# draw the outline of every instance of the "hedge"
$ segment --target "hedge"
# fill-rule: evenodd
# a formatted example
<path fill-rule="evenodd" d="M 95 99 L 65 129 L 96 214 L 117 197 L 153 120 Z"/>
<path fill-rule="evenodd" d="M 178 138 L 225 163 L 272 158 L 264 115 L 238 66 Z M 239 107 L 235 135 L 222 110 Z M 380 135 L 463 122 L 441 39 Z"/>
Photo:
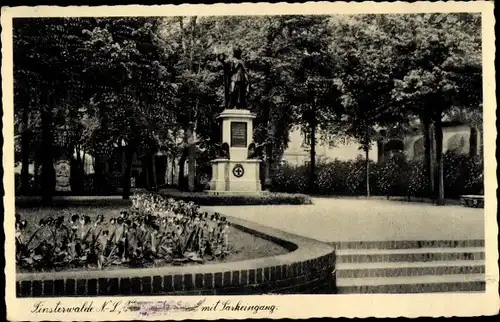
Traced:
<path fill-rule="evenodd" d="M 378 164 L 370 160 L 370 191 L 372 195 L 387 196 L 424 197 L 429 197 L 428 184 L 428 178 L 426 174 L 423 160 L 406 160 L 403 155 L 396 155 L 385 162 Z M 360 157 L 353 160 L 343 161 L 337 160 L 318 164 L 316 172 L 316 184 L 314 193 L 320 195 L 357 196 L 366 195 L 366 164 L 364 158 Z M 444 189 L 446 198 L 457 198 L 461 195 L 470 194 L 482 195 L 484 191 L 483 186 L 483 159 L 479 156 L 472 157 L 468 155 L 461 155 L 451 151 L 444 154 Z M 273 178 L 272 192 L 307 193 L 310 169 L 306 166 L 293 167 L 289 166 L 282 166 Z"/>
<path fill-rule="evenodd" d="M 211 206 L 222 205 L 297 205 L 312 204 L 311 198 L 306 195 L 297 193 L 293 194 L 285 193 L 264 193 L 261 195 L 212 195 L 202 192 L 196 192 L 192 193 L 188 192 L 170 191 L 160 190 L 159 194 L 163 196 L 185 201 L 191 201 L 199 205 Z"/>

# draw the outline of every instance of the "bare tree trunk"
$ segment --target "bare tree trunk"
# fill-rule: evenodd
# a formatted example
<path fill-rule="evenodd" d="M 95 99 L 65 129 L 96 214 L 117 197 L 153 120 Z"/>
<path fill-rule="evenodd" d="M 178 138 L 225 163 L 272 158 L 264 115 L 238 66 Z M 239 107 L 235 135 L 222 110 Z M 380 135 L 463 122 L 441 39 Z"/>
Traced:
<path fill-rule="evenodd" d="M 194 135 L 191 123 L 188 128 L 187 134 L 188 162 L 188 191 L 193 192 L 195 189 L 195 181 L 196 169 L 195 165 L 196 161 L 196 146 L 194 140 Z"/>
<path fill-rule="evenodd" d="M 311 140 L 310 147 L 310 169 L 309 186 L 309 190 L 310 194 L 315 192 L 316 170 L 316 126 L 314 121 L 313 121 L 310 127 L 310 136 Z"/>
<path fill-rule="evenodd" d="M 445 205 L 444 196 L 444 176 L 443 153 L 443 134 L 441 121 L 441 117 L 439 115 L 435 120 L 435 128 L 436 150 L 436 161 L 438 168 L 438 175 L 437 188 L 438 192 L 437 197 L 437 205 Z"/>
<path fill-rule="evenodd" d="M 151 158 L 152 177 L 152 186 L 155 191 L 157 191 L 157 181 L 156 164 L 156 156 L 154 153 Z"/>
<path fill-rule="evenodd" d="M 39 194 L 41 192 L 39 192 L 41 185 L 41 159 L 40 152 L 38 147 L 35 147 L 34 169 L 34 176 L 35 184 L 34 182 L 35 188 L 35 192 Z"/>
<path fill-rule="evenodd" d="M 270 169 L 271 165 L 272 157 L 272 145 L 270 144 L 266 144 L 265 148 L 266 150 L 266 154 L 264 172 L 264 188 L 266 189 L 270 189 L 271 185 Z"/>
<path fill-rule="evenodd" d="M 185 163 L 187 156 L 187 151 L 183 151 L 183 152 L 179 160 L 179 164 L 178 181 L 178 186 L 180 190 L 184 190 L 186 188 L 185 185 Z"/>
<path fill-rule="evenodd" d="M 22 160 L 21 179 L 21 194 L 28 194 L 30 189 L 29 184 L 29 173 L 30 157 L 30 153 L 31 137 L 32 137 L 30 129 L 28 128 L 29 118 L 29 110 L 28 106 L 23 106 L 22 124 L 21 145 Z"/>
<path fill-rule="evenodd" d="M 470 132 L 470 136 L 469 145 L 470 146 L 469 155 L 472 157 L 476 156 L 478 153 L 478 131 L 476 127 L 471 126 Z"/>
<path fill-rule="evenodd" d="M 29 173 L 30 157 L 31 133 L 28 129 L 23 130 L 21 140 L 22 157 L 21 180 L 21 193 L 25 195 L 29 193 L 30 187 L 29 180 L 30 182 Z"/>
<path fill-rule="evenodd" d="M 150 161 L 148 156 L 143 156 L 141 159 L 141 166 L 143 170 L 145 175 L 144 174 L 145 184 L 145 188 L 149 190 L 151 187 L 151 176 Z"/>
<path fill-rule="evenodd" d="M 42 198 L 42 202 L 47 205 L 51 204 L 54 191 L 55 187 L 55 175 L 53 151 L 53 136 L 51 108 L 50 103 L 42 112 L 41 118 L 42 130 L 42 173 L 41 178 Z"/>
<path fill-rule="evenodd" d="M 366 146 L 365 149 L 365 159 L 366 177 L 366 189 L 367 197 L 370 197 L 370 174 L 369 155 L 369 146 Z"/>
<path fill-rule="evenodd" d="M 125 171 L 123 172 L 122 181 L 122 197 L 125 201 L 126 200 L 130 199 L 131 190 L 130 183 L 131 174 L 133 158 L 133 155 L 135 151 L 133 147 L 131 146 L 127 146 L 126 149 L 126 160 Z"/>
<path fill-rule="evenodd" d="M 176 157 L 172 156 L 171 172 L 171 177 L 170 182 L 167 183 L 170 185 L 175 185 L 175 164 L 176 166 L 175 158 Z M 177 185 L 179 183 L 178 179 L 177 181 Z"/>
<path fill-rule="evenodd" d="M 81 154 L 81 149 L 77 146 L 72 146 L 69 151 L 76 152 L 76 159 L 71 153 L 70 158 L 72 167 L 71 172 L 71 180 L 72 184 L 71 187 L 73 192 L 77 194 L 81 193 L 83 190 L 84 167 L 84 165 Z"/>
<path fill-rule="evenodd" d="M 194 134 L 195 125 L 197 114 L 198 106 L 199 102 L 197 97 L 196 99 L 196 103 L 193 110 L 190 111 L 190 123 L 188 126 L 188 168 L 188 192 L 194 192 L 196 188 L 196 148 Z M 190 53 L 189 60 L 191 69 L 193 73 L 196 72 L 194 62 L 195 40 L 195 36 L 197 20 L 197 16 L 193 16 L 190 20 Z"/>
<path fill-rule="evenodd" d="M 430 118 L 426 117 L 422 118 L 424 139 L 424 165 L 428 180 L 427 187 L 429 197 L 434 197 L 435 186 L 434 181 L 435 181 L 434 164 L 432 156 L 432 142 L 433 138 L 432 135 L 431 122 Z"/>

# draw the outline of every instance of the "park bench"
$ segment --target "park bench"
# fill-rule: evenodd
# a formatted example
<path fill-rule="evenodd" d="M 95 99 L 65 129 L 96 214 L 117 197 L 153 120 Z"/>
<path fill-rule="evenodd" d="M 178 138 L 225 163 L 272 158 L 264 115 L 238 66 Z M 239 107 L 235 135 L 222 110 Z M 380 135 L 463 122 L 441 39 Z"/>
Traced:
<path fill-rule="evenodd" d="M 461 198 L 461 204 L 467 207 L 482 208 L 484 208 L 484 196 L 482 195 L 462 195 Z"/>

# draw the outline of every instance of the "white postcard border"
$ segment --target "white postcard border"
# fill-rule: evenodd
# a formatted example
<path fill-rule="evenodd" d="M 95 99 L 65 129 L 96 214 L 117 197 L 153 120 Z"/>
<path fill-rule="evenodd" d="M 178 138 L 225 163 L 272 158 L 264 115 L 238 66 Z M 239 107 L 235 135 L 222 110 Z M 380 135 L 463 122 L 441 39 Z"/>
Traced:
<path fill-rule="evenodd" d="M 499 309 L 498 284 L 497 209 L 496 190 L 497 186 L 495 149 L 496 141 L 496 126 L 494 22 L 493 3 L 484 1 L 462 2 L 422 2 L 412 3 L 399 2 L 389 3 L 378 3 L 372 2 L 354 3 L 342 2 L 330 3 L 324 2 L 297 4 L 281 3 L 194 5 L 179 5 L 157 6 L 57 7 L 49 6 L 2 8 L 2 44 L 3 134 L 4 140 L 3 155 L 5 196 L 4 201 L 5 213 L 4 220 L 6 265 L 5 269 L 7 316 L 9 320 L 69 320 L 186 319 L 302 318 L 319 317 L 368 317 L 473 316 L 497 314 Z M 348 14 L 371 13 L 409 13 L 413 12 L 482 12 L 483 51 L 484 125 L 485 205 L 486 293 L 455 294 L 347 295 L 290 295 L 242 296 L 136 297 L 133 299 L 163 299 L 195 302 L 206 297 L 207 303 L 229 300 L 234 304 L 239 301 L 247 305 L 275 305 L 277 309 L 272 314 L 262 313 L 221 311 L 207 312 L 172 312 L 168 315 L 140 317 L 131 312 L 111 313 L 31 314 L 34 303 L 44 300 L 44 305 L 55 305 L 59 300 L 67 306 L 82 305 L 85 300 L 98 307 L 107 299 L 127 301 L 129 297 L 112 297 L 21 299 L 15 297 L 14 226 L 14 214 L 13 101 L 12 32 L 12 17 L 109 16 L 164 16 L 187 15 L 250 15 L 293 14 Z"/>

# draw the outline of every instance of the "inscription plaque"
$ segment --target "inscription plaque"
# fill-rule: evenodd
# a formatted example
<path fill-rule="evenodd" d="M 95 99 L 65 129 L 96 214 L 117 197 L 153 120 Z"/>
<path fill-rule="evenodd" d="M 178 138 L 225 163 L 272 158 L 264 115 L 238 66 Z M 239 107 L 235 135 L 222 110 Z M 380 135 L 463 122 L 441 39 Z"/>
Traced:
<path fill-rule="evenodd" d="M 245 122 L 231 122 L 231 147 L 241 147 L 246 148 L 247 146 L 247 123 Z"/>

